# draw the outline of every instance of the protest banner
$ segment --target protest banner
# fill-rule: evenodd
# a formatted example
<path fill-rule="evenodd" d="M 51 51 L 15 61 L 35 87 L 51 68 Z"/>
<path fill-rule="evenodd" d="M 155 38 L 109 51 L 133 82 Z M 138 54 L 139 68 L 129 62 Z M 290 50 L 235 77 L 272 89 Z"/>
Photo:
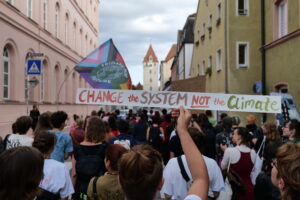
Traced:
<path fill-rule="evenodd" d="M 120 90 L 100 89 L 80 88 L 77 89 L 76 102 L 78 104 L 110 105 L 123 106 L 155 107 L 166 108 L 178 108 L 179 106 L 183 106 L 188 109 L 207 110 L 237 111 L 242 112 L 274 113 L 281 113 L 281 97 L 277 96 L 247 95 L 212 93 L 196 93 L 186 92 L 164 91 L 154 91 L 132 90 Z"/>

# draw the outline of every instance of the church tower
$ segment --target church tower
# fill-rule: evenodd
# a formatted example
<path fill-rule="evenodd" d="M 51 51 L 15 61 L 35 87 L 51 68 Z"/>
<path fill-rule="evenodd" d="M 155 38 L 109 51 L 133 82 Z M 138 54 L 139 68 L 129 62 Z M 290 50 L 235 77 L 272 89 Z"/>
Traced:
<path fill-rule="evenodd" d="M 154 51 L 152 47 L 152 45 L 150 45 L 147 52 L 146 56 L 144 57 L 143 66 L 144 75 L 143 78 L 143 89 L 146 90 L 158 90 L 158 65 L 159 63 Z"/>

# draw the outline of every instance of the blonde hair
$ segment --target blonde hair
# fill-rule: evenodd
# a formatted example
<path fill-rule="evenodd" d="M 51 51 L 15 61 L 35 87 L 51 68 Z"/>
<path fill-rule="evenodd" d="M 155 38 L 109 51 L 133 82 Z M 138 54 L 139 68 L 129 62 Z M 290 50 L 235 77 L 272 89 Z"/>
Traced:
<path fill-rule="evenodd" d="M 289 200 L 298 199 L 300 195 L 300 189 L 299 191 L 300 185 L 300 144 L 298 143 L 287 143 L 283 145 L 278 149 L 276 157 L 277 157 L 277 162 L 278 178 L 282 178 L 285 184 L 285 187 L 283 188 L 282 197 L 283 200 Z"/>
<path fill-rule="evenodd" d="M 127 200 L 141 200 L 139 199 L 148 200 L 153 200 L 157 190 L 158 186 L 162 179 L 163 173 L 163 162 L 160 153 L 148 145 L 140 145 L 133 147 L 133 149 L 127 153 L 123 155 L 120 161 L 119 168 L 119 178 L 121 186 L 125 194 Z"/>

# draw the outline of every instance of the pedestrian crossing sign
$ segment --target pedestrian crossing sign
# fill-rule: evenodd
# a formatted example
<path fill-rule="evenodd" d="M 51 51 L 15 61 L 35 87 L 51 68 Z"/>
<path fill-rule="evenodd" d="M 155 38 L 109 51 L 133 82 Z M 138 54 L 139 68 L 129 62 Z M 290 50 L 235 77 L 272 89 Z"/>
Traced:
<path fill-rule="evenodd" d="M 41 60 L 28 60 L 27 63 L 27 75 L 40 75 L 41 73 Z"/>

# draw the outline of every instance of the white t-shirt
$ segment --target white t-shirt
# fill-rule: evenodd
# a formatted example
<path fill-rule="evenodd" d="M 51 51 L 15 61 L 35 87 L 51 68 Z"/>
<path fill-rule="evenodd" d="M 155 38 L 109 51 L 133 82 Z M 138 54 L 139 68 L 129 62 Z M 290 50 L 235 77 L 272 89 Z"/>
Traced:
<path fill-rule="evenodd" d="M 201 200 L 201 198 L 196 195 L 189 195 L 183 200 Z"/>
<path fill-rule="evenodd" d="M 168 163 L 164 169 L 163 175 L 164 179 L 164 184 L 162 188 L 162 192 L 169 195 L 172 195 L 172 199 L 181 200 L 183 200 L 186 196 L 188 191 L 187 184 L 183 177 L 182 176 L 179 165 L 177 159 L 178 158 L 171 158 Z M 217 164 L 215 160 L 212 159 L 205 156 L 203 156 L 205 162 L 208 170 L 208 174 L 210 182 L 208 195 L 211 197 L 214 197 L 213 192 L 217 192 L 221 191 L 224 187 L 224 182 L 222 174 L 220 169 Z M 188 167 L 185 155 L 183 155 L 182 158 L 183 164 L 187 174 L 190 178 L 191 180 L 191 173 Z"/>
<path fill-rule="evenodd" d="M 245 153 L 250 152 L 250 155 L 252 163 L 254 163 L 256 158 L 256 152 L 248 147 L 244 145 L 240 145 L 232 148 L 228 148 L 225 150 L 223 158 L 221 163 L 221 167 L 222 169 L 226 169 L 228 166 L 230 160 L 230 164 L 234 164 L 238 162 L 240 160 L 241 154 L 240 152 L 244 152 Z"/>
<path fill-rule="evenodd" d="M 39 186 L 41 188 L 55 194 L 59 193 L 61 198 L 65 198 L 74 193 L 74 189 L 71 180 L 69 173 L 66 166 L 62 163 L 52 159 L 45 159 L 43 173 L 44 171 L 44 177 Z"/>
<path fill-rule="evenodd" d="M 170 137 L 169 138 L 170 141 L 172 137 L 176 136 L 176 129 L 174 129 L 171 133 Z"/>
<path fill-rule="evenodd" d="M 33 138 L 25 134 L 26 135 L 15 134 L 11 134 L 10 136 L 9 134 L 6 145 L 6 149 L 8 149 L 21 146 L 32 146 L 33 140 Z"/>

